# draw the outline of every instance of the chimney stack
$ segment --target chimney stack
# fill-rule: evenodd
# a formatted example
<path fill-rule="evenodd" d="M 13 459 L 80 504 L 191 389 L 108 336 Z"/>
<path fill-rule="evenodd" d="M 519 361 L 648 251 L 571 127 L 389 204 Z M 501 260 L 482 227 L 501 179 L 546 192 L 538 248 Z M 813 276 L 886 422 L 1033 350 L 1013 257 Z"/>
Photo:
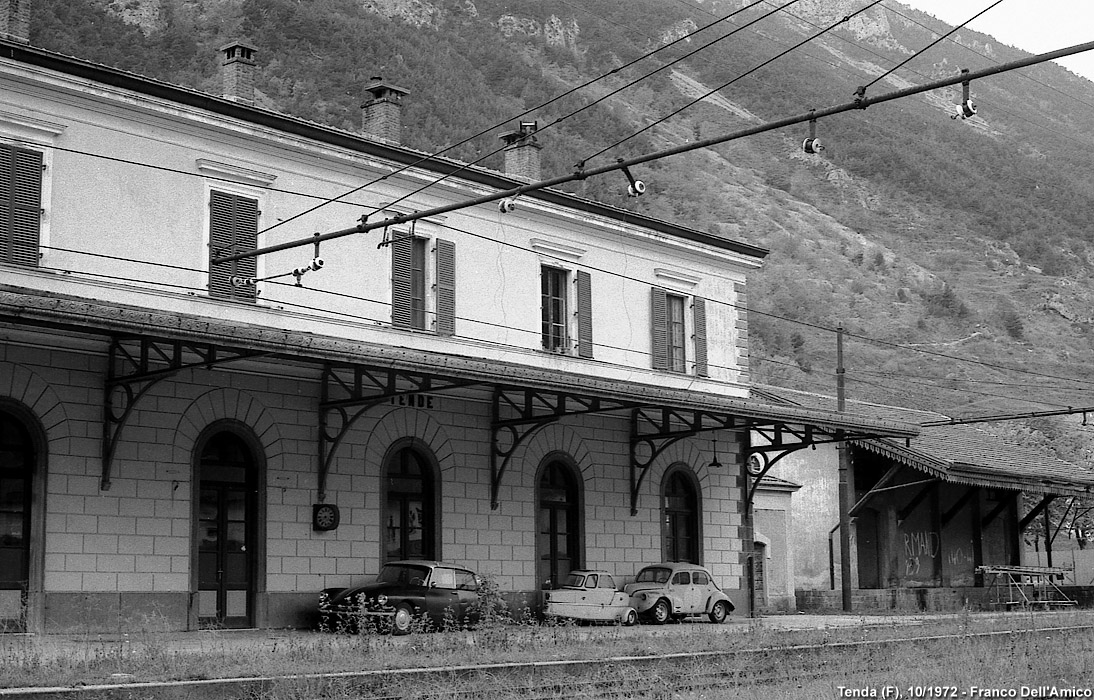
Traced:
<path fill-rule="evenodd" d="M 365 136 L 395 144 L 401 144 L 401 100 L 409 92 L 405 89 L 383 81 L 381 77 L 375 75 L 364 89 L 373 97 L 362 105 L 362 129 Z"/>
<path fill-rule="evenodd" d="M 222 93 L 224 98 L 247 105 L 254 105 L 255 99 L 254 79 L 255 75 L 255 62 L 254 57 L 256 49 L 245 42 L 237 40 L 224 45 L 220 50 L 223 54 L 222 73 Z"/>
<path fill-rule="evenodd" d="M 538 129 L 538 122 L 521 122 L 518 130 L 503 133 L 499 136 L 505 144 L 504 149 L 504 172 L 509 176 L 534 182 L 541 179 L 540 152 L 542 145 L 538 143 L 535 133 Z"/>
<path fill-rule="evenodd" d="M 29 43 L 30 7 L 30 0 L 0 0 L 0 38 L 11 41 L 22 43 Z"/>

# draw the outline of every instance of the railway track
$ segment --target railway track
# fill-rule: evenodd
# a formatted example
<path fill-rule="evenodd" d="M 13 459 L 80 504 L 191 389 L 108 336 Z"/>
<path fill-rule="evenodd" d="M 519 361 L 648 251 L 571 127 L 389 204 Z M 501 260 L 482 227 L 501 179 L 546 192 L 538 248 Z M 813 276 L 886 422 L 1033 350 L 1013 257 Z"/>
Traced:
<path fill-rule="evenodd" d="M 334 673 L 306 675 L 49 688 L 0 689 L 0 700 L 251 700 L 257 698 L 365 698 L 372 700 L 461 700 L 465 698 L 539 700 L 566 698 L 681 698 L 715 689 L 720 691 L 828 678 L 837 679 L 847 673 L 847 663 L 831 664 L 833 649 L 862 666 L 882 674 L 894 670 L 911 649 L 935 653 L 958 641 L 1007 637 L 1020 639 L 1028 634 L 1049 635 L 1062 641 L 1072 635 L 1091 635 L 1094 624 L 1012 630 L 717 651 L 705 651 L 643 656 L 626 656 L 598 659 L 474 665 L 453 667 Z"/>

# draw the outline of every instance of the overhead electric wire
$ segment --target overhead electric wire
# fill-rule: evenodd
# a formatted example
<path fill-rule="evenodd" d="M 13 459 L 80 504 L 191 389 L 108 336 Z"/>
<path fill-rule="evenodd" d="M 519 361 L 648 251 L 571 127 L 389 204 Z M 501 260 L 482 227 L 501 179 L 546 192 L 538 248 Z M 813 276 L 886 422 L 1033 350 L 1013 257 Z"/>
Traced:
<path fill-rule="evenodd" d="M 920 56 L 928 50 L 949 37 L 970 22 L 978 18 L 1004 1 L 1002 0 L 998 0 L 963 23 L 954 27 L 948 32 L 929 44 L 924 48 L 917 51 L 903 61 L 860 88 L 863 92 L 867 89 L 905 65 L 912 60 Z"/>
<path fill-rule="evenodd" d="M 1094 384 L 1094 381 L 1081 380 L 1074 377 L 1064 377 L 986 362 L 907 346 L 845 331 L 846 337 L 922 354 L 941 357 L 946 359 L 980 365 L 1002 371 L 1024 374 L 1074 383 Z M 715 303 L 725 305 L 747 313 L 760 315 L 829 333 L 835 333 L 837 329 L 819 324 L 783 316 L 777 314 L 716 299 L 710 299 Z M 95 158 L 100 158 L 135 166 L 157 169 L 195 177 L 209 178 L 201 174 L 110 156 L 54 146 L 46 147 Z M 449 228 L 481 239 L 527 251 L 531 249 L 519 245 L 496 239 L 486 235 L 452 227 L 449 223 Z M 606 269 L 588 268 L 592 270 L 634 281 L 643 282 L 636 278 Z M 134 260 L 127 258 L 118 258 L 119 260 L 130 261 L 138 264 L 161 265 L 165 267 L 175 267 L 168 264 Z M 289 190 L 278 190 L 282 192 L 308 197 L 315 196 Z M 100 255 L 81 251 L 70 250 L 66 251 L 93 256 Z M 205 272 L 191 268 L 177 268 L 197 272 Z M 381 301 L 362 299 L 371 303 L 386 303 Z M 58 250 L 66 250 L 59 248 L 52 248 Z"/>
<path fill-rule="evenodd" d="M 823 35 L 833 29 L 848 21 L 856 15 L 880 3 L 883 0 L 873 0 L 870 4 L 846 16 L 817 33 L 800 42 L 716 88 L 712 89 L 681 107 L 660 118 L 636 132 L 606 147 L 587 157 L 583 162 L 591 160 L 679 114 L 683 111 L 713 95 L 756 71 L 765 67 L 793 51 Z"/>
<path fill-rule="evenodd" d="M 534 133 L 538 134 L 569 119 L 650 77 L 702 51 L 748 27 L 767 18 L 800 1 L 801 0 L 791 0 L 784 5 L 779 7 L 693 50 L 618 88 L 614 89 L 577 109 L 546 124 Z M 473 161 L 462 164 L 454 170 L 446 173 L 442 176 L 403 195 L 388 205 L 400 203 L 419 193 L 451 178 L 495 154 L 504 150 L 504 145 Z M 743 8 L 717 21 L 723 21 L 745 10 L 761 4 L 761 0 Z M 682 38 L 690 38 L 713 24 Z M 534 108 L 523 114 L 527 114 L 538 108 Z M 585 160 L 577 166 L 582 167 Z M 673 44 L 682 39 L 677 39 Z"/>
<path fill-rule="evenodd" d="M 694 33 L 682 36 L 605 73 L 568 90 L 538 105 L 472 135 L 462 140 L 416 160 L 380 177 L 375 178 L 336 197 L 307 209 L 264 229 L 259 233 L 263 233 L 315 211 L 327 204 L 339 201 L 368 187 L 423 163 L 437 158 L 446 153 L 508 124 L 514 120 L 530 114 L 579 91 L 601 80 L 624 70 L 704 31 L 764 2 L 764 0 L 758 0 L 753 3 L 745 6 L 698 29 Z M 502 147 L 458 168 L 457 173 L 501 151 Z M 436 185 L 454 174 L 449 173 L 430 184 Z M 399 202 L 426 188 L 424 187 L 400 198 Z M 638 79 L 643 80 L 657 71 Z M 791 0 L 788 4 L 793 4 L 800 0 Z M 584 107 L 570 115 L 583 111 Z M 627 87 L 639 81 L 632 81 Z M 553 123 L 558 123 L 562 119 L 557 119 Z"/>

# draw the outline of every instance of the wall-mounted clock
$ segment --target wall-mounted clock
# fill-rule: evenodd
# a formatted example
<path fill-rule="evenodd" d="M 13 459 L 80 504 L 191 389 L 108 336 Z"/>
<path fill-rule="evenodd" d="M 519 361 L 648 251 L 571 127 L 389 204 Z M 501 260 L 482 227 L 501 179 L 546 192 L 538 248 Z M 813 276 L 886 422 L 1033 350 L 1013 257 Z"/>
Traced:
<path fill-rule="evenodd" d="M 759 476 L 764 470 L 767 465 L 767 460 L 765 455 L 761 453 L 752 453 L 747 457 L 746 464 L 746 468 L 749 473 L 754 476 Z"/>
<path fill-rule="evenodd" d="M 337 528 L 340 521 L 340 513 L 337 505 L 324 503 L 313 504 L 313 529 L 317 531 L 329 531 Z"/>

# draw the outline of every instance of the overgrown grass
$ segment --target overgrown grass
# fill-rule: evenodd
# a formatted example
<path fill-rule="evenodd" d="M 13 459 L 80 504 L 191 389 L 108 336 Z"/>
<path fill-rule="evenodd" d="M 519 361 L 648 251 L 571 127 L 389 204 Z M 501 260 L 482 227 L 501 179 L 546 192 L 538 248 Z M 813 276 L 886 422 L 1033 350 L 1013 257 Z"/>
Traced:
<path fill-rule="evenodd" d="M 877 618 L 862 617 L 857 624 L 792 631 L 777 628 L 777 620 L 734 621 L 727 625 L 691 623 L 631 628 L 535 622 L 531 616 L 502 610 L 486 617 L 474 629 L 414 633 L 400 638 L 371 631 L 353 635 L 291 631 L 241 634 L 217 630 L 185 634 L 160 632 L 153 624 L 121 636 L 38 637 L 15 635 L 0 638 L 0 687 L 57 686 L 142 681 L 297 675 L 423 667 L 448 667 L 495 663 L 647 656 L 709 650 L 775 649 L 795 645 L 827 645 L 843 642 L 1010 630 L 1023 631 L 1089 623 L 1094 617 L 1090 612 L 922 617 L 921 624 L 876 624 Z M 952 662 L 954 673 L 963 664 L 983 671 L 984 684 L 1002 669 L 996 657 L 1005 657 L 1013 679 L 1028 671 L 1031 682 L 1044 676 L 1043 644 L 1052 645 L 1048 635 L 1016 634 L 989 639 L 960 639 L 952 646 L 967 658 Z M 1091 679 L 1089 633 L 1084 654 L 1072 653 L 1072 646 L 1051 650 L 1055 673 Z M 913 683 L 916 678 L 942 682 L 938 662 L 912 658 L 907 665 L 888 664 L 889 674 L 900 682 Z M 845 649 L 832 648 L 833 663 L 847 664 L 848 678 L 872 679 L 867 663 L 858 668 Z M 828 685 L 822 694 L 789 697 L 836 697 Z M 807 688 L 808 679 L 789 679 Z M 962 682 L 972 682 L 973 676 L 966 674 Z"/>

